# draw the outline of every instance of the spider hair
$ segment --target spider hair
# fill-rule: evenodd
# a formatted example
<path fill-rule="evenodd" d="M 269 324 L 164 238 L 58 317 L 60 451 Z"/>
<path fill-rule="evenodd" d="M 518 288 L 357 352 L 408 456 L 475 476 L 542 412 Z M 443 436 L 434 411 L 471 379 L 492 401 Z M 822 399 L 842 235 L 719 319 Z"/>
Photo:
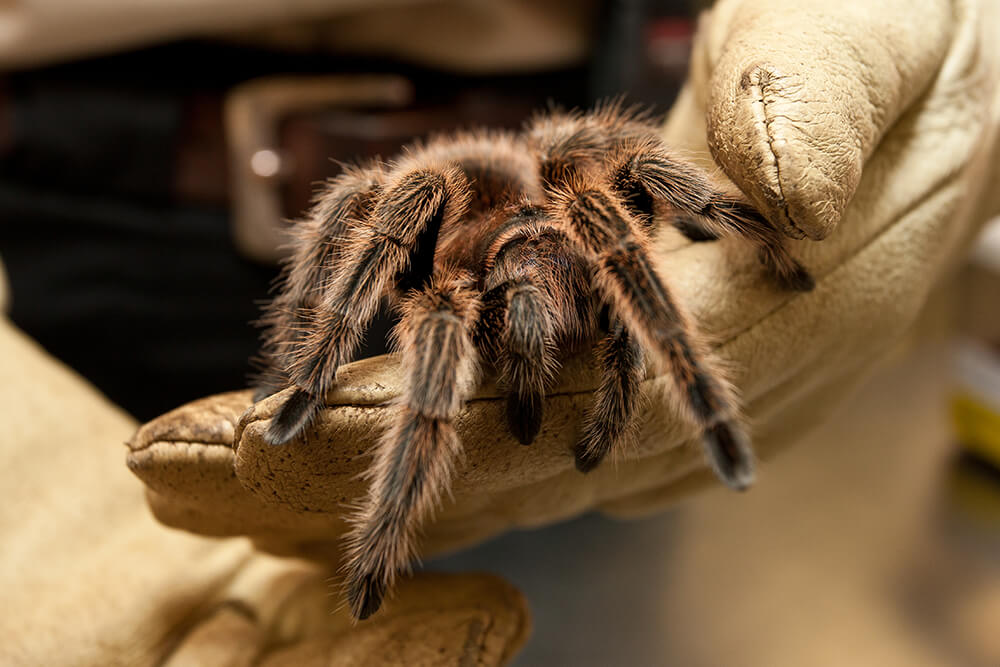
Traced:
<path fill-rule="evenodd" d="M 670 153 L 649 116 L 610 102 L 588 113 L 554 111 L 534 117 L 521 133 L 480 131 L 441 136 L 408 147 L 396 161 L 352 167 L 326 185 L 306 219 L 296 226 L 293 252 L 275 296 L 263 313 L 262 394 L 293 387 L 267 429 L 266 439 L 277 445 L 304 434 L 336 381 L 336 369 L 351 360 L 380 302 L 387 297 L 402 316 L 393 334 L 406 379 L 390 425 L 376 448 L 367 497 L 354 514 L 346 555 L 346 591 L 352 612 L 358 620 L 370 616 L 414 557 L 417 528 L 446 491 L 461 445 L 452 422 L 480 380 L 480 367 L 493 368 L 507 394 L 507 426 L 518 441 L 530 445 L 544 424 L 544 397 L 567 353 L 593 347 L 601 376 L 574 452 L 577 469 L 587 473 L 624 445 L 634 427 L 647 363 L 672 378 L 681 412 L 698 428 L 709 463 L 724 483 L 741 490 L 754 480 L 754 458 L 733 391 L 714 363 L 697 329 L 651 259 L 650 243 L 665 220 L 696 242 L 732 235 L 747 242 L 776 286 L 803 291 L 813 288 L 812 276 L 786 249 L 783 236 L 751 206 L 734 194 L 716 187 L 702 170 Z"/>

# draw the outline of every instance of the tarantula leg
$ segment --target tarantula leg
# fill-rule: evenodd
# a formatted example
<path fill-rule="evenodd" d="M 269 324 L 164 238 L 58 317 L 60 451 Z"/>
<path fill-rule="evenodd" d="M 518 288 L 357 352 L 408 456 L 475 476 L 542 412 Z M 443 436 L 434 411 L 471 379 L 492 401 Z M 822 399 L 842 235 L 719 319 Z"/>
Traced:
<path fill-rule="evenodd" d="M 500 385 L 507 390 L 507 420 L 511 433 L 523 444 L 527 445 L 534 441 L 542 425 L 544 396 L 558 369 L 558 357 L 554 342 L 557 328 L 566 331 L 584 331 L 583 322 L 593 309 L 589 298 L 584 302 L 578 295 L 590 294 L 587 263 L 571 250 L 564 235 L 548 222 L 542 209 L 525 205 L 508 219 L 489 243 L 485 261 L 485 288 L 491 313 L 481 321 L 482 336 L 500 341 L 491 351 L 498 362 Z M 493 310 L 501 312 L 501 317 L 492 317 Z"/>
<path fill-rule="evenodd" d="M 722 480 L 733 488 L 742 489 L 751 483 L 753 476 L 753 459 L 748 440 L 738 421 L 736 404 L 730 388 L 719 379 L 688 332 L 693 330 L 653 268 L 627 212 L 602 188 L 579 182 L 552 194 L 552 216 L 565 221 L 570 235 L 583 250 L 591 256 L 597 268 L 595 278 L 596 285 L 632 334 L 668 369 L 694 422 L 699 425 L 711 463 Z"/>
<path fill-rule="evenodd" d="M 781 286 L 792 291 L 808 292 L 815 288 L 815 280 L 809 271 L 788 252 L 783 236 L 768 223 L 758 211 L 748 204 L 720 194 L 714 198 L 706 211 L 704 219 L 710 223 L 716 223 L 722 228 L 731 228 L 757 244 L 759 259 Z M 759 241 L 755 241 L 758 230 L 765 230 Z"/>
<path fill-rule="evenodd" d="M 758 256 L 769 272 L 784 288 L 797 291 L 808 291 L 814 288 L 813 278 L 805 268 L 789 254 L 782 234 L 751 206 L 718 190 L 698 168 L 671 157 L 659 142 L 652 138 L 648 140 L 627 142 L 621 146 L 611 160 L 610 168 L 612 188 L 640 220 L 652 220 L 652 202 L 658 200 L 681 212 L 692 216 L 680 230 L 693 240 L 701 240 L 697 237 L 718 237 L 729 234 L 736 234 L 748 240 L 758 248 Z"/>
<path fill-rule="evenodd" d="M 333 273 L 311 321 L 282 361 L 296 390 L 272 420 L 266 436 L 271 444 L 280 444 L 299 434 L 319 410 L 340 366 L 351 360 L 368 325 L 376 313 L 380 299 L 395 285 L 402 288 L 418 285 L 430 278 L 438 233 L 442 225 L 449 224 L 464 214 L 470 196 L 468 182 L 456 168 L 441 169 L 414 169 L 385 183 L 382 194 L 368 218 L 355 221 L 341 252 L 341 261 Z"/>
<path fill-rule="evenodd" d="M 682 234 L 689 240 L 695 242 L 705 242 L 717 240 L 720 238 L 719 234 L 703 225 L 697 218 L 691 215 L 674 215 L 671 220 L 671 224 Z"/>
<path fill-rule="evenodd" d="M 264 328 L 262 349 L 255 362 L 260 369 L 255 380 L 257 388 L 254 400 L 259 400 L 286 386 L 289 380 L 277 361 L 288 354 L 309 322 L 312 309 L 319 300 L 321 287 L 327 284 L 335 264 L 340 258 L 349 222 L 369 216 L 375 194 L 384 177 L 382 165 L 373 163 L 364 167 L 347 166 L 342 174 L 327 183 L 304 220 L 300 221 L 291 228 L 293 252 L 286 262 L 274 288 L 279 293 L 265 308 L 264 314 L 258 324 Z"/>
<path fill-rule="evenodd" d="M 531 444 L 539 432 L 543 416 L 543 399 L 546 386 L 552 379 L 556 367 L 552 339 L 553 333 L 552 310 L 544 293 L 530 277 L 524 276 L 508 283 L 506 291 L 506 309 L 501 357 L 501 381 L 509 390 L 507 401 L 507 420 L 512 433 L 525 445 Z"/>
<path fill-rule="evenodd" d="M 472 390 L 477 379 L 476 352 L 470 336 L 480 310 L 480 300 L 470 275 L 446 271 L 436 274 L 431 286 L 412 292 L 402 305 L 403 317 L 396 330 L 402 354 L 402 367 L 409 370 L 393 424 L 378 443 L 368 496 L 349 536 L 346 564 L 346 587 L 351 610 L 355 617 L 362 620 L 375 612 L 397 575 L 409 566 L 416 526 L 448 488 L 453 459 L 460 453 L 459 441 L 451 422 Z"/>
<path fill-rule="evenodd" d="M 557 366 L 553 344 L 555 306 L 549 298 L 531 260 L 529 245 L 534 245 L 526 235 L 508 241 L 487 279 L 487 285 L 502 281 L 489 292 L 503 292 L 503 319 L 498 352 L 500 385 L 507 390 L 506 415 L 510 431 L 523 446 L 531 444 L 539 432 L 543 417 L 543 401 L 546 387 L 553 379 Z"/>
<path fill-rule="evenodd" d="M 576 467 L 582 472 L 588 472 L 596 467 L 626 436 L 633 422 L 639 399 L 639 385 L 644 375 L 643 353 L 637 342 L 621 323 L 615 323 L 598 348 L 602 371 L 601 383 L 595 393 L 594 403 L 586 416 L 583 435 L 575 448 Z"/>

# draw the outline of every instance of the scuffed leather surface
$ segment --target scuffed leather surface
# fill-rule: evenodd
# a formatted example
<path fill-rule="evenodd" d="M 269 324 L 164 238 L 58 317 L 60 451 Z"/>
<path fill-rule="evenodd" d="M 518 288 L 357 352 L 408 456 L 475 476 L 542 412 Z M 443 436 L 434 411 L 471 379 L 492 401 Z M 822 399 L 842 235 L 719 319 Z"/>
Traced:
<path fill-rule="evenodd" d="M 366 665 L 499 665 L 507 662 L 527 638 L 531 622 L 524 598 L 505 581 L 484 574 L 422 575 L 404 581 L 381 615 L 355 630 L 337 598 L 330 568 L 263 555 L 243 539 L 209 540 L 163 527 L 148 514 L 142 486 L 121 464 L 121 442 L 136 430 L 135 422 L 0 317 L 0 490 L 0 588 L 0 663 L 6 667 L 46 665 L 212 667 Z M 144 428 L 132 437 L 134 468 L 159 468 L 164 485 L 150 496 L 171 497 L 176 523 L 215 521 L 215 534 L 244 530 L 251 518 L 260 534 L 270 531 L 290 540 L 284 520 L 299 521 L 292 534 L 300 538 L 309 524 L 298 512 L 277 510 L 243 491 L 232 468 L 231 432 L 246 399 L 238 394 L 212 398 Z"/>
<path fill-rule="evenodd" d="M 711 148 L 727 173 L 793 235 L 824 241 L 792 240 L 792 248 L 818 279 L 811 294 L 781 293 L 768 284 L 747 248 L 736 240 L 690 246 L 666 231 L 655 261 L 680 300 L 690 310 L 741 393 L 760 457 L 767 459 L 824 419 L 866 371 L 909 330 L 933 286 L 957 263 L 982 222 L 997 210 L 998 100 L 997 6 L 993 2 L 929 0 L 913 3 L 742 1 L 724 1 L 702 22 L 691 79 L 668 118 L 664 134 L 677 149 L 711 167 Z M 502 401 L 488 382 L 456 422 L 466 455 L 457 467 L 452 496 L 425 528 L 424 553 L 456 549 L 510 528 L 545 524 L 595 508 L 624 517 L 654 511 L 712 481 L 690 427 L 677 418 L 668 379 L 652 376 L 643 383 L 645 405 L 635 446 L 587 476 L 574 470 L 571 452 L 595 379 L 587 360 L 576 360 L 547 400 L 542 433 L 531 447 L 520 447 L 504 428 Z M 206 399 L 199 407 L 214 419 L 216 401 L 228 409 L 233 430 L 231 507 L 195 506 L 190 496 L 169 491 L 184 485 L 167 466 L 148 465 L 136 470 L 155 492 L 149 497 L 155 512 L 174 526 L 218 535 L 221 514 L 234 534 L 247 534 L 265 549 L 335 560 L 347 505 L 362 496 L 361 473 L 391 413 L 387 401 L 397 394 L 400 382 L 395 359 L 386 357 L 347 366 L 307 439 L 272 448 L 261 437 L 282 396 L 267 399 L 239 418 L 240 409 L 251 405 L 247 394 Z M 261 528 L 261 512 L 284 521 L 288 535 Z M 186 446 L 173 450 L 163 442 L 163 460 L 190 456 Z M 169 414 L 146 428 L 171 431 Z M 758 483 L 767 484 L 766 465 Z"/>
<path fill-rule="evenodd" d="M 887 130 L 912 103 L 927 90 L 948 47 L 955 26 L 951 3 L 938 0 L 889 0 L 881 3 L 874 17 L 871 3 L 786 0 L 762 2 L 722 3 L 713 17 L 716 27 L 702 43 L 698 63 L 704 69 L 695 75 L 711 80 L 708 92 L 708 140 L 714 158 L 773 222 L 780 223 L 786 234 L 795 238 L 823 239 L 833 231 L 859 183 L 865 164 Z"/>

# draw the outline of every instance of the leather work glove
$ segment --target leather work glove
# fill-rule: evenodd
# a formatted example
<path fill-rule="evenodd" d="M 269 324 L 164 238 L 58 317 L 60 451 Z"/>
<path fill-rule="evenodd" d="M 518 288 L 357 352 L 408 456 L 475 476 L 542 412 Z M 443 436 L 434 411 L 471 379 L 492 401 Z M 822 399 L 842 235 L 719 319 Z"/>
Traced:
<path fill-rule="evenodd" d="M 667 141 L 707 167 L 718 165 L 792 241 L 792 251 L 816 277 L 816 289 L 808 293 L 782 292 L 765 280 L 754 255 L 737 239 L 691 245 L 667 230 L 657 256 L 660 273 L 690 311 L 741 394 L 758 453 L 765 460 L 823 420 L 871 365 L 906 334 L 934 285 L 956 264 L 983 221 L 1000 208 L 996 188 L 1000 150 L 999 52 L 1000 10 L 991 0 L 842 0 L 724 0 L 701 21 L 690 79 L 663 128 Z M 173 411 L 146 425 L 131 441 L 128 465 L 146 483 L 152 511 L 166 524 L 206 535 L 248 535 L 261 550 L 338 562 L 348 504 L 363 497 L 369 456 L 389 420 L 403 377 L 394 357 L 381 357 L 345 366 L 307 438 L 275 448 L 261 437 L 286 394 L 281 393 L 252 406 L 249 390 L 207 398 Z M 635 447 L 585 476 L 575 469 L 572 451 L 597 378 L 587 359 L 568 361 L 556 388 L 548 395 L 541 434 L 530 448 L 519 445 L 505 427 L 503 394 L 486 383 L 455 423 L 466 453 L 454 476 L 451 495 L 424 528 L 423 555 L 469 545 L 506 530 L 555 522 L 593 509 L 624 517 L 652 512 L 712 480 L 691 426 L 678 416 L 668 377 L 649 377 L 643 384 L 646 402 Z M 768 484 L 766 466 L 758 483 Z"/>
<path fill-rule="evenodd" d="M 422 575 L 404 582 L 379 618 L 353 630 L 349 616 L 328 588 L 329 571 L 319 565 L 274 558 L 254 550 L 245 539 L 208 540 L 165 528 L 154 521 L 144 503 L 142 486 L 121 464 L 121 442 L 135 431 L 136 423 L 37 346 L 0 315 L 0 415 L 0 485 L 5 500 L 0 506 L 0 569 L 0 664 L 5 666 L 70 665 L 254 666 L 503 664 L 527 638 L 529 619 L 525 601 L 511 585 L 489 575 Z M 187 446 L 192 456 L 213 462 L 212 449 L 200 444 Z M 0 266 L 0 311 L 4 291 Z M 185 446 L 173 440 L 174 452 Z"/>

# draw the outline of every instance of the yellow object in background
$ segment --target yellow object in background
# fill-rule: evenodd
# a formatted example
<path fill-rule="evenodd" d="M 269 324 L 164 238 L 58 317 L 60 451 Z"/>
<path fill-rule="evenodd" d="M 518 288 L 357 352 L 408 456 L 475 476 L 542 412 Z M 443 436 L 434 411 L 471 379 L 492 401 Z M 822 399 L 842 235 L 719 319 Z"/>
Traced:
<path fill-rule="evenodd" d="M 962 447 L 1000 470 L 1000 352 L 981 341 L 963 340 L 957 345 L 955 353 L 955 367 L 959 388 L 951 403 L 951 411 L 957 436 Z"/>
<path fill-rule="evenodd" d="M 962 447 L 1000 468 L 1000 413 L 978 397 L 961 392 L 952 401 L 951 409 L 957 435 Z"/>

